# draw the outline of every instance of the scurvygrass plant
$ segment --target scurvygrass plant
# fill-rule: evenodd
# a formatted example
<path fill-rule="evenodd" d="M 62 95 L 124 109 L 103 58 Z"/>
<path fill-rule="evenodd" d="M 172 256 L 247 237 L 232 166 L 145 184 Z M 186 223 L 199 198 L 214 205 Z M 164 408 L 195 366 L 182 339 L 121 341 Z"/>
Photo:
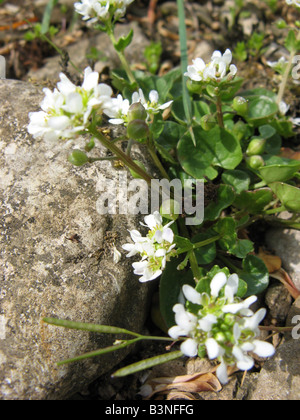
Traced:
<path fill-rule="evenodd" d="M 99 75 L 90 68 L 85 69 L 82 85 L 77 87 L 62 73 L 56 90 L 44 89 L 45 97 L 41 105 L 42 111 L 30 114 L 29 132 L 34 136 L 52 140 L 71 139 L 75 142 L 79 134 L 88 137 L 85 150 L 75 149 L 68 160 L 78 166 L 93 163 L 96 159 L 88 156 L 98 140 L 137 177 L 142 178 L 150 185 L 152 178 L 138 161 L 132 159 L 130 144 L 136 142 L 144 145 L 164 178 L 170 182 L 175 179 L 189 180 L 192 193 L 197 180 L 203 180 L 206 196 L 204 218 L 192 227 L 185 224 L 185 209 L 176 211 L 176 202 L 171 198 L 169 210 L 162 209 L 146 216 L 140 230 L 129 231 L 131 242 L 122 245 L 127 257 L 133 259 L 132 268 L 140 283 L 159 280 L 160 310 L 168 336 L 156 337 L 146 336 L 116 327 L 89 324 L 46 318 L 45 322 L 59 326 L 103 333 L 130 335 L 129 339 L 117 340 L 113 346 L 61 362 L 65 363 L 114 351 L 144 340 L 163 340 L 179 344 L 179 349 L 131 365 L 116 372 L 115 376 L 123 376 L 180 357 L 206 357 L 221 362 L 216 373 L 221 383 L 228 381 L 227 367 L 235 365 L 242 370 L 250 370 L 254 364 L 251 352 L 261 357 L 271 357 L 275 350 L 272 345 L 259 339 L 259 325 L 266 315 L 264 307 L 253 312 L 252 305 L 269 284 L 269 273 L 263 261 L 255 254 L 254 243 L 248 238 L 242 238 L 241 233 L 261 219 L 268 223 L 299 229 L 300 192 L 298 187 L 300 162 L 280 155 L 283 140 L 295 136 L 294 127 L 297 121 L 289 116 L 289 105 L 284 102 L 286 89 L 300 40 L 297 24 L 288 31 L 285 45 L 290 54 L 290 60 L 271 64 L 271 68 L 281 67 L 282 79 L 277 93 L 262 87 L 243 91 L 243 80 L 229 48 L 214 51 L 207 63 L 200 56 L 188 65 L 182 0 L 178 0 L 182 60 L 181 66 L 160 77 L 150 72 L 133 72 L 123 53 L 130 46 L 133 33 L 116 40 L 114 31 L 116 22 L 125 15 L 126 7 L 133 1 L 109 0 L 82 0 L 73 6 L 87 24 L 107 33 L 119 55 L 123 70 L 111 72 L 112 86 L 99 82 Z M 110 124 L 123 126 L 125 135 L 112 141 L 107 139 L 100 129 L 106 118 Z M 292 219 L 284 220 L 277 216 L 286 209 L 293 214 Z M 114 262 L 119 265 L 122 256 L 121 251 L 114 247 Z M 298 2 L 286 0 L 291 7 L 300 7 Z M 128 147 L 125 153 L 121 146 L 125 141 Z"/>

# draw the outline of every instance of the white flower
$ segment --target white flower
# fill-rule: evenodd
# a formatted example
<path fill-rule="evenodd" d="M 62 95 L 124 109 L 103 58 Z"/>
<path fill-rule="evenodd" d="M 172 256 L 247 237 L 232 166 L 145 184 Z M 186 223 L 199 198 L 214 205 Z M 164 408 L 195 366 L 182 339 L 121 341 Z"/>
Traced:
<path fill-rule="evenodd" d="M 173 101 L 169 101 L 163 104 L 159 105 L 159 95 L 157 91 L 155 90 L 151 90 L 149 94 L 149 99 L 147 102 L 146 100 L 143 92 L 140 88 L 138 92 L 134 92 L 132 96 L 132 103 L 134 103 L 141 102 L 141 103 L 149 114 L 153 113 L 157 113 L 161 110 L 163 110 L 167 108 L 171 105 Z"/>
<path fill-rule="evenodd" d="M 286 3 L 289 5 L 295 5 L 296 7 L 300 7 L 300 1 L 296 0 L 286 0 Z"/>
<path fill-rule="evenodd" d="M 124 124 L 125 121 L 126 123 L 126 119 L 130 104 L 128 100 L 123 98 L 121 94 L 119 94 L 116 98 L 112 98 L 112 99 L 103 110 L 104 114 L 105 114 L 110 118 L 108 122 L 115 125 Z"/>
<path fill-rule="evenodd" d="M 133 263 L 134 274 L 141 276 L 139 280 L 141 282 L 150 281 L 160 276 L 165 268 L 167 262 L 174 253 L 175 244 L 173 243 L 174 239 L 174 234 L 169 226 L 174 222 L 171 222 L 164 226 L 162 223 L 162 218 L 158 211 L 144 218 L 145 223 L 140 223 L 149 229 L 147 234 L 144 238 L 139 231 L 135 230 L 130 231 L 131 238 L 134 243 L 128 243 L 123 245 L 122 248 L 128 252 L 127 257 L 131 257 L 138 254 L 142 257 L 141 261 Z"/>
<path fill-rule="evenodd" d="M 299 117 L 297 118 L 292 118 L 291 121 L 293 124 L 294 125 L 300 126 L 300 118 Z"/>
<path fill-rule="evenodd" d="M 73 138 L 77 136 L 79 132 L 85 130 L 94 111 L 100 112 L 111 101 L 112 89 L 107 85 L 98 83 L 99 73 L 93 72 L 91 68 L 87 67 L 84 72 L 84 79 L 81 87 L 74 85 L 62 72 L 60 75 L 60 80 L 57 84 L 57 88 L 52 92 L 47 88 L 43 89 L 45 96 L 41 104 L 42 111 L 31 113 L 29 114 L 30 122 L 28 126 L 28 132 L 36 138 L 41 137 L 51 140 L 56 140 L 59 138 Z"/>
<path fill-rule="evenodd" d="M 232 78 L 236 75 L 237 71 L 237 67 L 231 63 L 232 59 L 232 52 L 227 48 L 224 54 L 217 50 L 212 54 L 211 61 L 206 65 L 202 58 L 197 58 L 193 60 L 193 64 L 188 66 L 187 71 L 184 75 L 188 77 L 192 80 L 198 82 L 202 81 L 207 82 L 212 80 L 219 81 L 226 77 Z"/>
<path fill-rule="evenodd" d="M 279 104 L 279 112 L 281 115 L 285 115 L 288 111 L 290 107 L 290 105 L 288 105 L 283 101 L 282 100 Z"/>
<path fill-rule="evenodd" d="M 188 357 L 195 357 L 200 349 L 202 354 L 204 348 L 210 360 L 218 359 L 221 363 L 218 367 L 216 373 L 222 385 L 228 382 L 227 366 L 235 365 L 242 370 L 250 370 L 254 364 L 254 360 L 248 353 L 253 352 L 262 357 L 269 357 L 273 355 L 275 350 L 271 344 L 257 339 L 260 333 L 258 326 L 267 313 L 263 307 L 254 314 L 248 307 L 257 299 L 253 295 L 243 301 L 235 295 L 238 290 L 239 278 L 235 273 L 227 277 L 223 272 L 219 272 L 213 278 L 210 285 L 211 293 L 210 297 L 205 293 L 200 293 L 187 284 L 182 287 L 183 296 L 193 305 L 176 304 L 173 308 L 176 325 L 169 329 L 168 333 L 174 339 L 187 338 L 180 345 L 181 352 Z"/>
<path fill-rule="evenodd" d="M 113 17 L 116 21 L 125 15 L 126 9 L 134 0 L 82 0 L 74 4 L 75 11 L 83 16 L 83 20 L 87 21 L 91 24 L 97 22 L 98 20 L 102 22 L 110 21 Z"/>

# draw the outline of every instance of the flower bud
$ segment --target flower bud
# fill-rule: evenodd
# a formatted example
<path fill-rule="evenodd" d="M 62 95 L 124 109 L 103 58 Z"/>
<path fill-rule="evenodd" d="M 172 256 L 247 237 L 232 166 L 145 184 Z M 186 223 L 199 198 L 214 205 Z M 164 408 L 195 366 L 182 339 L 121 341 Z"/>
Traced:
<path fill-rule="evenodd" d="M 172 199 L 168 199 L 163 202 L 160 208 L 160 214 L 165 218 L 171 220 L 175 220 L 178 218 L 180 211 L 180 204 L 176 201 Z"/>
<path fill-rule="evenodd" d="M 68 157 L 68 161 L 72 164 L 76 166 L 81 166 L 88 162 L 88 158 L 86 154 L 82 151 L 75 149 Z"/>
<path fill-rule="evenodd" d="M 129 170 L 133 178 L 137 179 L 141 179 L 141 176 L 139 175 L 133 170 L 129 168 Z M 146 169 L 142 162 L 138 161 L 139 160 L 134 160 L 133 162 L 142 169 L 146 172 Z"/>
<path fill-rule="evenodd" d="M 264 139 L 257 137 L 258 138 L 253 138 L 250 142 L 246 151 L 246 154 L 249 156 L 259 155 L 263 153 L 265 148 L 266 139 Z"/>
<path fill-rule="evenodd" d="M 238 115 L 244 116 L 247 115 L 248 111 L 248 101 L 244 98 L 240 96 L 236 96 L 233 100 L 232 106 L 235 111 L 236 111 Z"/>
<path fill-rule="evenodd" d="M 141 102 L 134 102 L 129 108 L 127 115 L 128 122 L 130 122 L 134 120 L 146 120 L 147 116 L 147 112 L 143 105 L 142 106 Z"/>
<path fill-rule="evenodd" d="M 263 166 L 264 166 L 265 163 L 263 159 L 260 155 L 255 155 L 246 159 L 247 163 L 248 164 L 250 168 L 254 169 L 258 169 Z"/>
<path fill-rule="evenodd" d="M 216 119 L 211 115 L 207 114 L 207 115 L 202 116 L 200 120 L 200 124 L 203 129 L 203 130 L 208 131 L 215 127 L 217 123 Z"/>
<path fill-rule="evenodd" d="M 149 128 L 145 121 L 137 119 L 130 122 L 129 123 L 127 127 L 127 133 L 128 137 L 134 140 L 142 142 L 146 139 L 149 133 Z"/>

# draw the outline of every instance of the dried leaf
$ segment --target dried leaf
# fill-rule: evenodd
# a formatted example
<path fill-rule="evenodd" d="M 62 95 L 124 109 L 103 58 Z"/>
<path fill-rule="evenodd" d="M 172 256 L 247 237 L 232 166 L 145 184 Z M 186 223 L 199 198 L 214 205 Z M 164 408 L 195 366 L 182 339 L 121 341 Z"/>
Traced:
<path fill-rule="evenodd" d="M 259 248 L 259 250 L 258 257 L 262 259 L 264 262 L 270 274 L 271 273 L 278 271 L 281 267 L 282 262 L 281 261 L 280 257 L 279 257 L 275 255 L 271 255 L 261 248 Z"/>
<path fill-rule="evenodd" d="M 147 396 L 147 400 L 156 394 L 169 394 L 170 392 L 177 393 L 196 393 L 206 391 L 212 391 L 216 392 L 220 391 L 222 387 L 219 381 L 213 372 L 217 369 L 213 367 L 210 372 L 200 372 L 190 375 L 184 375 L 172 377 L 166 377 L 154 378 L 147 381 L 145 385 L 152 387 L 152 393 Z"/>
<path fill-rule="evenodd" d="M 292 280 L 288 274 L 284 269 L 280 268 L 279 270 L 271 273 L 272 277 L 273 277 L 280 281 L 287 289 L 293 298 L 296 299 L 300 296 L 300 292 L 296 287 Z"/>

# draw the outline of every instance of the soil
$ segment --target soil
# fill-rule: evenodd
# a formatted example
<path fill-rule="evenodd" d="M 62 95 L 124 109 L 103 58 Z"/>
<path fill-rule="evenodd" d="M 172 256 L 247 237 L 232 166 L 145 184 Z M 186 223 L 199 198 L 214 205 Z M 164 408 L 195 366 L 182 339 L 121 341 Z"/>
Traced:
<path fill-rule="evenodd" d="M 240 41 L 248 42 L 252 34 L 265 34 L 260 49 L 252 52 L 244 62 L 235 62 L 238 66 L 240 75 L 247 80 L 244 88 L 264 87 L 277 91 L 280 80 L 266 62 L 275 61 L 288 52 L 283 47 L 286 30 L 279 30 L 274 23 L 282 17 L 290 24 L 300 19 L 299 13 L 295 8 L 287 6 L 285 0 L 278 0 L 276 10 L 269 6 L 277 2 L 256 0 L 244 1 L 244 5 L 239 11 L 235 0 L 201 0 L 199 1 L 185 1 L 189 56 L 194 57 L 202 44 L 206 42 L 223 51 L 227 48 L 234 49 Z M 37 1 L 21 0 L 11 0 L 0 3 L 0 54 L 7 58 L 7 78 L 25 80 L 29 70 L 42 68 L 46 59 L 58 53 L 49 43 L 38 38 L 28 40 L 28 31 L 32 31 L 35 23 L 40 22 L 43 16 L 44 6 L 40 7 Z M 180 55 L 176 1 L 150 0 L 135 0 L 129 8 L 124 22 L 137 21 L 148 39 L 162 44 L 163 52 L 158 72 L 166 72 L 180 63 Z M 112 371 L 108 373 L 91 384 L 89 388 L 69 398 L 73 400 L 138 400 L 143 398 L 137 393 L 146 377 L 144 372 L 119 379 L 111 377 Z M 87 28 L 80 18 L 76 20 L 70 6 L 57 6 L 51 18 L 51 25 L 57 29 L 57 33 L 50 39 L 62 49 L 83 39 L 94 35 L 95 31 Z M 141 345 L 115 369 L 133 363 L 144 358 L 164 353 L 164 344 Z M 290 116 L 299 117 L 300 84 L 290 82 L 284 99 L 290 106 Z M 258 247 L 263 246 L 264 225 L 256 225 L 256 229 L 248 234 Z M 166 365 L 170 375 L 174 375 L 174 370 L 179 374 L 184 374 L 186 360 L 179 365 L 173 362 Z M 300 130 L 299 134 L 285 142 L 283 146 L 299 151 Z M 149 316 L 149 320 L 145 328 L 150 334 L 162 335 Z M 209 394 L 201 393 L 192 394 L 193 399 L 207 399 Z M 235 390 L 240 385 L 244 378 L 240 374 L 235 377 Z M 192 396 L 188 393 L 177 395 L 177 399 L 188 399 Z M 257 372 L 261 366 L 259 359 L 256 363 Z M 281 336 L 277 334 L 276 341 L 280 342 Z M 228 400 L 233 398 L 232 392 Z M 244 398 L 241 393 L 239 399 Z M 66 59 L 64 65 L 68 65 Z"/>

